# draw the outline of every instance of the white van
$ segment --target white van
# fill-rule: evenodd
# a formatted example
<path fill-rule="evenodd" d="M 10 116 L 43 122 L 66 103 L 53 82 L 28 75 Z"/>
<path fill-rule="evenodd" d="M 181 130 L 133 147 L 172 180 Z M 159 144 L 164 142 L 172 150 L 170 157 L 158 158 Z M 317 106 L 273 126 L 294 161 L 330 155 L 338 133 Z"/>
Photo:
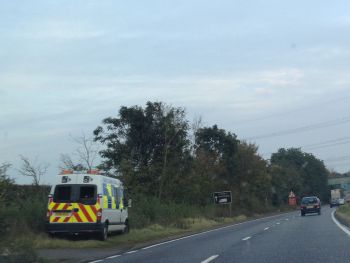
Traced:
<path fill-rule="evenodd" d="M 120 180 L 102 175 L 97 170 L 93 170 L 84 172 L 77 172 L 65 170 L 59 176 L 57 182 L 52 186 L 49 197 L 47 216 L 47 232 L 51 234 L 62 233 L 80 233 L 84 232 L 91 233 L 96 233 L 101 240 L 107 240 L 108 232 L 117 231 L 121 231 L 128 234 L 129 229 L 128 208 L 128 203 L 124 195 L 124 189 Z"/>

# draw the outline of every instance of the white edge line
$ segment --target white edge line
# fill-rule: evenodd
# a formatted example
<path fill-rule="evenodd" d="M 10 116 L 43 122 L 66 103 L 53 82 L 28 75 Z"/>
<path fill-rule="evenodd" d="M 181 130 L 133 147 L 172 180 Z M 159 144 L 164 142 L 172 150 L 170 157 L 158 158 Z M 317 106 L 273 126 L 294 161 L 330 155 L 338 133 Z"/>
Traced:
<path fill-rule="evenodd" d="M 335 211 L 333 211 L 331 215 L 332 217 L 332 219 L 336 225 L 348 235 L 350 236 L 350 231 L 337 220 L 334 215 L 335 213 Z"/>
<path fill-rule="evenodd" d="M 124 254 L 131 254 L 137 252 L 137 250 L 131 250 L 133 251 L 129 251 Z"/>
<path fill-rule="evenodd" d="M 110 256 L 105 259 L 111 259 L 116 258 L 122 256 L 120 255 L 113 255 L 115 256 Z"/>
<path fill-rule="evenodd" d="M 210 257 L 203 261 L 200 262 L 202 263 L 208 263 L 218 257 L 218 255 L 214 255 Z"/>
<path fill-rule="evenodd" d="M 89 263 L 93 263 L 102 262 L 104 260 L 97 260 L 93 261 L 89 262 Z"/>
<path fill-rule="evenodd" d="M 241 240 L 246 241 L 248 240 L 252 237 L 249 236 L 244 238 Z"/>
<path fill-rule="evenodd" d="M 276 215 L 266 217 L 262 218 L 255 219 L 244 222 L 234 224 L 227 226 L 214 229 L 198 233 L 175 239 L 159 243 L 149 246 L 142 248 L 142 250 L 150 249 L 151 248 L 166 244 L 181 240 L 205 234 L 212 232 L 217 231 L 224 229 L 229 228 L 248 223 L 262 220 L 276 217 L 281 216 L 285 215 L 283 214 L 294 213 L 292 212 L 287 212 L 287 213 Z"/>

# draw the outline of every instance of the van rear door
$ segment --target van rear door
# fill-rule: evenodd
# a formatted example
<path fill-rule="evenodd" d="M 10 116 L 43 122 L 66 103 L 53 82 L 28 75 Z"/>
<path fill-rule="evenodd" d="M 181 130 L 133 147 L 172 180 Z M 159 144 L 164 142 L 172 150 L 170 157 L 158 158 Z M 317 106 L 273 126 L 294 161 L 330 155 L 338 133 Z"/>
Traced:
<path fill-rule="evenodd" d="M 97 223 L 97 213 L 100 208 L 97 196 L 97 189 L 96 185 L 70 185 L 57 185 L 55 188 L 52 201 L 49 205 L 50 219 L 50 223 Z"/>

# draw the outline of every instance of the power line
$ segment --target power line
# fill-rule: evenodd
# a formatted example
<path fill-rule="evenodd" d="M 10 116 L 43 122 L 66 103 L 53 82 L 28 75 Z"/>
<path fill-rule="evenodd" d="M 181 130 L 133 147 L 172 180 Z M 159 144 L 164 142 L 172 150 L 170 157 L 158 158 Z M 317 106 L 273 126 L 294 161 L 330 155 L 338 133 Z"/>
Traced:
<path fill-rule="evenodd" d="M 305 149 L 311 150 L 326 148 L 335 146 L 342 145 L 350 143 L 350 141 L 343 141 L 345 142 L 341 142 L 330 144 L 320 146 L 312 147 L 308 147 Z M 301 147 L 302 148 L 304 149 L 305 148 Z"/>
<path fill-rule="evenodd" d="M 286 135 L 298 133 L 300 133 L 317 129 L 320 129 L 328 127 L 333 126 L 344 124 L 350 122 L 350 116 L 346 116 L 339 119 L 313 124 L 311 125 L 303 126 L 296 128 L 282 131 L 265 134 L 260 135 L 251 137 L 246 139 L 247 140 L 253 140 L 257 139 L 268 138 Z"/>
<path fill-rule="evenodd" d="M 326 159 L 323 161 L 330 162 L 336 162 L 350 160 L 350 155 L 344 155 L 346 156 L 341 156 L 333 158 Z"/>
<path fill-rule="evenodd" d="M 345 137 L 329 140 L 325 141 L 312 144 L 301 146 L 301 148 L 306 148 L 318 146 L 326 144 L 337 143 L 335 142 L 350 140 L 350 136 L 346 137 Z"/>
<path fill-rule="evenodd" d="M 236 122 L 234 123 L 237 124 L 242 124 L 254 122 L 268 119 L 276 117 L 284 116 L 299 112 L 301 112 L 310 109 L 316 108 L 329 104 L 333 104 L 340 101 L 346 100 L 350 98 L 350 95 L 346 95 L 348 96 L 342 96 L 342 97 L 324 101 L 319 101 L 319 102 L 312 105 L 308 105 L 300 108 L 298 109 L 288 111 L 280 113 L 271 114 L 263 117 L 249 119 Z"/>
<path fill-rule="evenodd" d="M 295 148 L 310 150 L 319 149 L 336 146 L 338 145 L 342 145 L 350 143 L 350 137 L 341 137 L 343 138 L 339 138 L 316 143 L 302 146 L 296 147 L 292 147 Z M 263 153 L 262 155 L 264 156 L 273 154 L 275 152 L 271 152 L 267 153 Z"/>

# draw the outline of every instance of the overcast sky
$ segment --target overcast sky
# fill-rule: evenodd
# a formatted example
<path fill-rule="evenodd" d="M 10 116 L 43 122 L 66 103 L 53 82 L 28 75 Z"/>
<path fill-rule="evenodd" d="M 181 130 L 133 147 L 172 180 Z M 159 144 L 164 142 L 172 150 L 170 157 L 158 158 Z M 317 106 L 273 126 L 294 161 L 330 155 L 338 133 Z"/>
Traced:
<path fill-rule="evenodd" d="M 20 154 L 51 164 L 43 183 L 50 183 L 58 171 L 60 153 L 71 153 L 76 146 L 68 137 L 91 133 L 105 117 L 116 115 L 120 106 L 144 105 L 148 101 L 161 101 L 186 108 L 189 121 L 201 115 L 205 125 L 217 124 L 222 128 L 232 131 L 241 139 L 247 139 L 259 145 L 259 151 L 267 160 L 279 147 L 293 147 L 310 146 L 304 149 L 325 160 L 328 168 L 343 172 L 350 170 L 350 7 L 350 1 L 205 1 L 201 0 L 169 1 L 17 1 L 2 1 L 0 9 L 0 161 L 13 163 L 11 174 L 20 183 L 30 183 L 29 179 L 22 178 L 17 171 Z"/>

